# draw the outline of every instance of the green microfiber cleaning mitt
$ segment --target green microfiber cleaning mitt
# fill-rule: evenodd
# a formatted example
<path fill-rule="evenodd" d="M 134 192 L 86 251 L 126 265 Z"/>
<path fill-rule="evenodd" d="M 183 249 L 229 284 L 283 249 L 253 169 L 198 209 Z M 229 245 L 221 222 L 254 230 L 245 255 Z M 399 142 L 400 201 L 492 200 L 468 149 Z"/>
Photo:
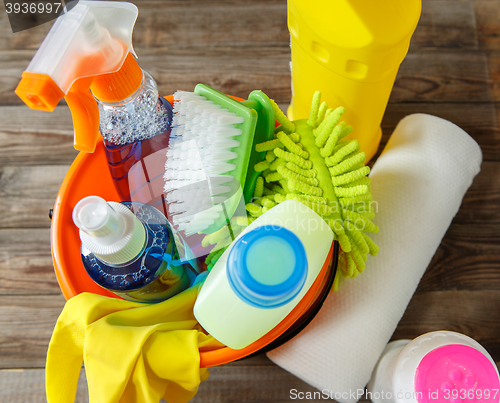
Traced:
<path fill-rule="evenodd" d="M 378 232 L 378 227 L 371 221 L 374 217 L 370 188 L 369 167 L 365 166 L 365 154 L 359 151 L 358 140 L 343 140 L 352 131 L 352 127 L 340 120 L 345 111 L 343 107 L 330 110 L 325 102 L 321 103 L 321 93 L 316 91 L 313 98 L 309 119 L 290 122 L 273 101 L 275 115 L 281 125 L 275 131 L 275 139 L 256 145 L 256 152 L 267 152 L 266 159 L 255 167 L 256 171 L 262 172 L 257 182 L 252 202 L 247 204 L 246 208 L 250 219 L 255 219 L 279 203 L 289 199 L 295 199 L 305 204 L 317 213 L 328 223 L 340 245 L 340 252 L 337 273 L 334 283 L 334 290 L 337 289 L 341 278 L 355 277 L 364 271 L 368 253 L 374 256 L 378 253 L 378 246 L 367 236 L 365 232 Z M 207 263 L 211 267 L 222 253 L 219 245 L 207 258 Z M 212 244 L 222 242 L 214 237 Z M 229 244 L 231 240 L 225 239 L 225 245 Z"/>
<path fill-rule="evenodd" d="M 378 227 L 371 221 L 374 217 L 370 188 L 369 167 L 365 166 L 365 154 L 360 152 L 357 140 L 342 140 L 352 131 L 352 127 L 339 120 L 345 111 L 343 107 L 328 109 L 326 102 L 320 103 L 321 96 L 320 92 L 316 92 L 313 98 L 309 119 L 291 122 L 282 114 L 275 113 L 281 126 L 276 129 L 276 139 L 257 145 L 257 151 L 273 152 L 275 158 L 265 158 L 269 165 L 262 173 L 261 179 L 253 202 L 247 205 L 247 210 L 252 217 L 258 217 L 276 204 L 288 199 L 294 199 L 302 202 L 319 214 L 328 223 L 340 245 L 339 268 L 334 285 L 335 290 L 338 286 L 340 278 L 353 277 L 364 271 L 368 253 L 375 256 L 378 252 L 378 247 L 364 232 L 378 232 Z M 259 198 L 259 193 L 266 195 Z"/>

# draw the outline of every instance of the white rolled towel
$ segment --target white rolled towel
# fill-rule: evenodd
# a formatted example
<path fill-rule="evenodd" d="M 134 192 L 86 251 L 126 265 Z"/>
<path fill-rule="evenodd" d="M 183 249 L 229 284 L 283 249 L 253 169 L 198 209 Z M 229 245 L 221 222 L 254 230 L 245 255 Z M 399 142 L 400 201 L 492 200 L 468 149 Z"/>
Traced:
<path fill-rule="evenodd" d="M 400 121 L 382 154 L 371 171 L 373 199 L 378 203 L 378 213 L 374 220 L 381 232 L 370 236 L 381 247 L 378 256 L 369 258 L 365 272 L 358 277 L 341 282 L 339 290 L 330 294 L 317 316 L 297 337 L 267 354 L 272 361 L 319 390 L 327 393 L 343 403 L 352 403 L 358 400 L 380 355 L 391 337 L 422 277 L 459 207 L 467 190 L 480 170 L 482 154 L 478 144 L 462 129 L 446 120 L 426 114 L 413 114 Z"/>

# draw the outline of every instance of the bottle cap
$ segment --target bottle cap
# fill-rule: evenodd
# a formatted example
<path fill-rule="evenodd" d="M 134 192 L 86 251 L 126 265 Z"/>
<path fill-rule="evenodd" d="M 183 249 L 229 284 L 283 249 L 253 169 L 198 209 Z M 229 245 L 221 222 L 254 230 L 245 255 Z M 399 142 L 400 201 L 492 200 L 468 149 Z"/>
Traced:
<path fill-rule="evenodd" d="M 476 402 L 487 403 L 497 403 L 500 395 L 500 386 L 498 372 L 489 359 L 481 352 L 470 346 L 457 344 L 452 344 L 439 347 L 426 354 L 419 364 L 415 376 L 415 390 L 418 403 L 472 403 Z"/>
<path fill-rule="evenodd" d="M 70 10 L 65 7 L 63 15 L 59 16 L 27 68 L 15 92 L 30 108 L 52 112 L 63 96 L 66 100 L 73 117 L 75 148 L 81 151 L 94 152 L 99 132 L 99 113 L 97 104 L 91 90 L 97 98 L 105 102 L 114 103 L 130 97 L 142 86 L 142 71 L 132 55 L 132 32 L 138 13 L 137 7 L 133 4 L 125 2 L 97 1 L 81 1 Z"/>
<path fill-rule="evenodd" d="M 143 71 L 139 66 L 133 55 L 129 51 L 121 67 L 118 71 L 112 73 L 100 75 L 95 77 L 90 88 L 94 96 L 101 101 L 108 103 L 115 103 L 126 99 L 133 95 L 140 88 L 143 81 Z"/>
<path fill-rule="evenodd" d="M 248 304 L 260 308 L 273 308 L 281 306 L 293 299 L 301 290 L 307 277 L 308 267 L 305 249 L 301 241 L 294 233 L 287 229 L 276 225 L 264 225 L 249 232 L 237 240 L 229 253 L 227 263 L 227 272 L 229 284 L 237 296 Z"/>
<path fill-rule="evenodd" d="M 382 2 L 376 2 L 369 0 L 340 0 L 334 1 L 324 0 L 318 1 L 312 6 L 307 1 L 288 1 L 288 22 L 292 43 L 297 43 L 300 47 L 313 60 L 304 60 L 308 63 L 315 61 L 324 67 L 348 79 L 370 83 L 384 79 L 398 68 L 407 53 L 411 36 L 416 27 L 420 17 L 422 5 L 420 0 L 408 0 L 404 2 L 397 0 L 386 0 Z M 293 66 L 297 65 L 294 59 Z"/>
<path fill-rule="evenodd" d="M 80 230 L 80 237 L 84 246 L 103 262 L 112 265 L 124 264 L 133 260 L 142 253 L 146 240 L 146 232 L 143 225 L 127 207 L 120 203 L 108 202 L 97 196 L 90 196 L 80 200 L 73 210 L 73 221 Z"/>

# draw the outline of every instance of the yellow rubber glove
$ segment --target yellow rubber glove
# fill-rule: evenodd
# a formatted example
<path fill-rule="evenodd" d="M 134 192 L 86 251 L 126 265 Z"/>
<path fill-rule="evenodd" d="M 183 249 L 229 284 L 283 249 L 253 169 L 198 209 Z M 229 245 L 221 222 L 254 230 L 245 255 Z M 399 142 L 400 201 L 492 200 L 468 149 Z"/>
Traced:
<path fill-rule="evenodd" d="M 224 347 L 212 337 L 203 333 L 193 314 L 193 308 L 201 283 L 159 304 L 148 305 L 85 293 L 76 296 L 67 302 L 57 322 L 48 349 L 46 368 L 46 390 L 48 403 L 66 403 L 75 401 L 77 383 L 83 361 L 85 365 L 90 403 L 157 403 L 162 398 L 171 403 L 186 403 L 196 394 L 200 382 L 208 377 L 208 370 L 199 368 L 199 351 Z"/>

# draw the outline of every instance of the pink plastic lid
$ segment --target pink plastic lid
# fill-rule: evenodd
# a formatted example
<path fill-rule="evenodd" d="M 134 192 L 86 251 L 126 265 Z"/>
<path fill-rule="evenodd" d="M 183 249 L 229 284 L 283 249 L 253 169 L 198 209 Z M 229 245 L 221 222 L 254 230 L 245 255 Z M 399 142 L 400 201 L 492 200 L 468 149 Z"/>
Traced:
<path fill-rule="evenodd" d="M 416 399 L 420 403 L 498 403 L 500 398 L 500 382 L 497 370 L 486 356 L 474 348 L 464 345 L 447 345 L 435 349 L 428 353 L 421 361 L 415 373 L 415 385 Z"/>

